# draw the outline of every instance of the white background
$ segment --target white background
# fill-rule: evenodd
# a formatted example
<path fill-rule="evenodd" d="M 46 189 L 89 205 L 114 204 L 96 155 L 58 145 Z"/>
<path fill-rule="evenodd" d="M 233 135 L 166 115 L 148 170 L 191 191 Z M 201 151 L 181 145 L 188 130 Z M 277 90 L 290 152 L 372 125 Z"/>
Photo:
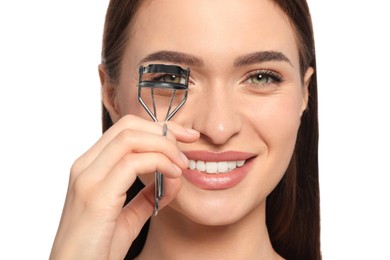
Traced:
<path fill-rule="evenodd" d="M 69 169 L 73 161 L 100 137 L 100 87 L 97 70 L 100 59 L 101 37 L 107 0 L 27 1 L 10 1 L 0 0 L 0 202 L 0 259 L 47 259 L 60 217 L 67 186 Z M 385 37 L 390 19 L 385 6 L 386 1 L 376 0 L 369 1 L 309 0 L 314 22 L 317 48 L 320 115 L 320 170 L 322 225 L 322 249 L 324 259 L 390 259 L 387 255 L 390 229 L 389 199 L 390 195 L 388 186 L 390 173 L 388 159 L 390 142 L 388 125 L 390 108 L 389 79 L 390 41 Z"/>

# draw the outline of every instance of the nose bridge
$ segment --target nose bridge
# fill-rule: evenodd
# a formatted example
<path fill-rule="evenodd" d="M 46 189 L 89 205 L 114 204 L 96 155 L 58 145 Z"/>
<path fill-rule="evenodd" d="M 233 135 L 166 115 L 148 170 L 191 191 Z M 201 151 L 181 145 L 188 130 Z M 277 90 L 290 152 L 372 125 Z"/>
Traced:
<path fill-rule="evenodd" d="M 225 144 L 229 139 L 240 131 L 241 127 L 241 120 L 239 110 L 235 105 L 234 91 L 232 86 L 227 86 L 225 82 L 216 80 L 208 84 L 202 92 L 202 98 L 203 100 L 195 112 L 195 117 L 193 123 L 193 127 L 200 132 L 202 136 L 208 139 L 214 144 L 219 145 Z"/>

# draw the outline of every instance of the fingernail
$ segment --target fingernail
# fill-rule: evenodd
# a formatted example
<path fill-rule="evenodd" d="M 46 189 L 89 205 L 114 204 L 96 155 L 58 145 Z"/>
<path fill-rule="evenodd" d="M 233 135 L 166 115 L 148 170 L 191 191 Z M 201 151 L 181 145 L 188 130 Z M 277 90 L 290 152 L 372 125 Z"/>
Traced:
<path fill-rule="evenodd" d="M 187 157 L 182 153 L 180 153 L 181 160 L 187 165 L 188 165 L 189 161 Z"/>
<path fill-rule="evenodd" d="M 193 135 L 197 135 L 199 132 L 193 129 L 189 128 L 185 128 L 185 129 L 189 134 Z"/>
<path fill-rule="evenodd" d="M 182 174 L 182 169 L 179 168 L 176 164 L 172 164 L 175 171 L 178 177 L 179 176 Z"/>

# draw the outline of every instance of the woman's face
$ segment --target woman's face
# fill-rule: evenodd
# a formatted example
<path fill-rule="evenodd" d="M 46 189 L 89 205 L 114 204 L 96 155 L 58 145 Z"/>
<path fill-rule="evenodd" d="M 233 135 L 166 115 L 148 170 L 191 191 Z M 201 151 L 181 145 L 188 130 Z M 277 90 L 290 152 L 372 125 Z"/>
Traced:
<path fill-rule="evenodd" d="M 182 188 L 174 201 L 166 211 L 181 213 L 193 221 L 208 225 L 217 225 L 233 223 L 257 208 L 264 206 L 266 197 L 275 187 L 285 172 L 293 152 L 301 116 L 307 105 L 307 82 L 312 72 L 308 70 L 302 83 L 299 67 L 298 49 L 294 32 L 286 16 L 272 1 L 264 0 L 191 0 L 181 1 L 160 0 L 156 1 L 145 1 L 139 10 L 132 28 L 123 59 L 120 82 L 117 87 L 115 102 L 116 111 L 111 111 L 111 115 L 115 120 L 126 114 L 135 114 L 151 120 L 137 100 L 138 66 L 155 63 L 172 64 L 191 69 L 188 100 L 182 109 L 174 116 L 172 120 L 188 128 L 196 129 L 201 135 L 200 140 L 190 144 L 178 144 L 179 148 L 186 154 L 190 161 L 191 168 L 183 172 L 182 181 Z M 154 181 L 152 174 L 148 177 L 141 180 L 146 183 Z"/>

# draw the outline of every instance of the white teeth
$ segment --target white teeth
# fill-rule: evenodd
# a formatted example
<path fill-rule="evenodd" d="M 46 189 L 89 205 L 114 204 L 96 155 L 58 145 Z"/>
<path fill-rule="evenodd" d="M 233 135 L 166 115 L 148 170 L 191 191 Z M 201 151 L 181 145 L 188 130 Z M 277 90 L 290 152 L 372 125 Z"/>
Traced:
<path fill-rule="evenodd" d="M 245 161 L 246 160 L 240 160 L 242 161 L 237 161 L 237 167 L 242 167 L 244 165 Z"/>
<path fill-rule="evenodd" d="M 228 166 L 228 162 L 218 162 L 217 164 L 218 168 L 218 172 L 223 173 L 223 172 L 227 172 L 229 170 Z"/>
<path fill-rule="evenodd" d="M 197 165 L 195 161 L 191 160 L 189 160 L 189 169 L 194 170 L 196 169 L 196 165 Z"/>
<path fill-rule="evenodd" d="M 206 162 L 206 172 L 210 174 L 213 174 L 218 172 L 218 166 L 216 162 Z"/>
<path fill-rule="evenodd" d="M 228 161 L 228 166 L 229 170 L 232 170 L 236 168 L 237 166 L 237 162 L 235 161 L 230 161 L 229 163 Z"/>
<path fill-rule="evenodd" d="M 225 173 L 230 171 L 233 170 L 238 167 L 242 167 L 245 163 L 245 160 L 236 161 L 232 161 L 212 162 L 206 162 L 198 160 L 198 161 L 193 160 L 189 160 L 189 169 L 194 170 L 196 170 L 210 174 L 216 174 Z"/>
<path fill-rule="evenodd" d="M 206 169 L 206 165 L 204 161 L 197 161 L 196 165 L 196 169 L 200 171 L 205 171 Z"/>

